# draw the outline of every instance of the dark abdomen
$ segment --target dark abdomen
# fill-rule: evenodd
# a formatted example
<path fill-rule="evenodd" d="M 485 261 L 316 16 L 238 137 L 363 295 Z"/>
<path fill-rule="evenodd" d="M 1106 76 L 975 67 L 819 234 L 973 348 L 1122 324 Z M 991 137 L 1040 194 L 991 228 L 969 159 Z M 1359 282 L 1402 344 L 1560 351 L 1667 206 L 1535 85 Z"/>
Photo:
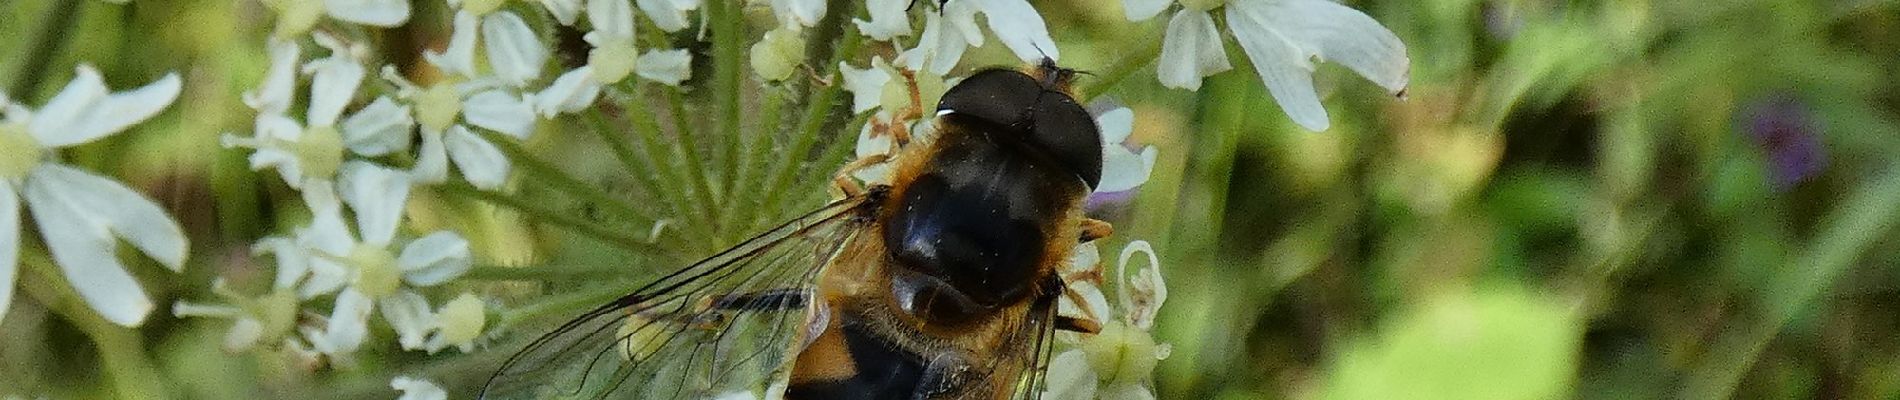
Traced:
<path fill-rule="evenodd" d="M 856 374 L 844 379 L 825 381 L 795 383 L 788 388 L 785 396 L 786 400 L 911 400 L 919 389 L 926 367 L 923 357 L 907 351 L 875 334 L 856 317 L 848 317 L 838 331 L 826 333 L 841 335 L 851 362 L 855 365 Z"/>

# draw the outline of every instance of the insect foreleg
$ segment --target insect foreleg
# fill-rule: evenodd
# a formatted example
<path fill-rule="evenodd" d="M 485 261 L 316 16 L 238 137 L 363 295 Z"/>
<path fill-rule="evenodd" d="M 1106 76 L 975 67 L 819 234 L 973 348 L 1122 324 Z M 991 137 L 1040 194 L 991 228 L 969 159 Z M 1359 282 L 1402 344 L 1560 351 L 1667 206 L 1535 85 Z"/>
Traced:
<path fill-rule="evenodd" d="M 1081 230 L 1079 241 L 1084 243 L 1096 240 L 1112 235 L 1113 231 L 1113 226 L 1107 222 L 1101 220 L 1085 218 L 1080 224 Z"/>

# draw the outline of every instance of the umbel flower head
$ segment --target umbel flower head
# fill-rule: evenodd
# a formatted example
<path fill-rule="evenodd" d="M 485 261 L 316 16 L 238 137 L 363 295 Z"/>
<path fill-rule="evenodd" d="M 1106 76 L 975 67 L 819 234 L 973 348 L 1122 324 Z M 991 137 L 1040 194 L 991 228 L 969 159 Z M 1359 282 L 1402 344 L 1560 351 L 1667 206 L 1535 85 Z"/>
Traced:
<path fill-rule="evenodd" d="M 1222 44 L 1222 36 L 1210 13 L 1217 9 L 1225 9 L 1229 35 L 1240 45 L 1275 100 L 1295 123 L 1309 130 L 1324 131 L 1331 125 L 1311 80 L 1318 61 L 1336 61 L 1391 92 L 1401 94 L 1409 82 L 1409 60 L 1402 42 L 1390 31 L 1365 14 L 1329 0 L 1180 0 L 1181 9 L 1170 18 L 1158 63 L 1158 77 L 1163 86 L 1197 90 L 1203 77 L 1231 69 Z M 1177 0 L 1124 0 L 1124 9 L 1129 20 L 1140 21 L 1155 17 Z"/>
<path fill-rule="evenodd" d="M 1118 301 L 1111 306 L 1098 287 L 1101 259 L 1093 243 L 1079 245 L 1071 261 L 1062 273 L 1065 277 L 1092 277 L 1096 279 L 1069 280 L 1073 297 L 1065 295 L 1060 305 L 1063 315 L 1079 315 L 1103 322 L 1101 332 L 1092 335 L 1061 336 L 1076 347 L 1054 357 L 1049 365 L 1047 398 L 1064 399 L 1153 400 L 1152 380 L 1154 367 L 1171 353 L 1171 345 L 1155 342 L 1151 333 L 1158 310 L 1166 300 L 1167 290 L 1159 269 L 1158 259 L 1149 243 L 1138 240 L 1127 245 L 1120 254 L 1116 271 Z M 1129 263 L 1136 254 L 1146 254 L 1148 261 L 1147 267 L 1129 273 Z"/>
<path fill-rule="evenodd" d="M 120 238 L 174 272 L 181 270 L 189 246 L 180 226 L 155 203 L 118 182 L 56 161 L 54 150 L 91 142 L 121 131 L 162 111 L 175 100 L 181 89 L 180 78 L 171 73 L 142 88 L 116 93 L 110 92 L 95 68 L 80 64 L 72 81 L 36 112 L 12 101 L 0 92 L 0 108 L 6 115 L 0 122 L 0 178 L 0 317 L 4 317 L 12 296 L 21 244 L 21 203 L 23 199 L 54 261 L 80 297 L 107 320 L 122 326 L 139 326 L 154 306 L 115 255 Z"/>

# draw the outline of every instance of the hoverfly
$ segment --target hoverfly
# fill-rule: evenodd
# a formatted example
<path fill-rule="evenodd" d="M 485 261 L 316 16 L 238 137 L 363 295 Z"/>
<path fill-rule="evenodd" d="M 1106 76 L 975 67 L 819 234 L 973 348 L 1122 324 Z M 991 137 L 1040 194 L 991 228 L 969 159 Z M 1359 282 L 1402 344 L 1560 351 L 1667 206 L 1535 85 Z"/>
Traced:
<path fill-rule="evenodd" d="M 1058 316 L 1057 305 L 1066 285 L 1055 271 L 1077 244 L 1109 235 L 1109 224 L 1083 216 L 1082 202 L 1101 178 L 1102 144 L 1095 121 L 1068 90 L 1074 72 L 1047 60 L 1023 70 L 993 69 L 977 72 L 948 90 L 938 105 L 935 134 L 912 141 L 899 129 L 890 183 L 860 187 L 846 176 L 864 163 L 850 164 L 833 180 L 845 197 L 673 273 L 557 327 L 508 359 L 483 388 L 483 397 L 688 399 L 733 392 L 782 391 L 785 399 L 1036 399 L 1054 330 L 1094 332 L 1100 324 L 1085 318 Z"/>

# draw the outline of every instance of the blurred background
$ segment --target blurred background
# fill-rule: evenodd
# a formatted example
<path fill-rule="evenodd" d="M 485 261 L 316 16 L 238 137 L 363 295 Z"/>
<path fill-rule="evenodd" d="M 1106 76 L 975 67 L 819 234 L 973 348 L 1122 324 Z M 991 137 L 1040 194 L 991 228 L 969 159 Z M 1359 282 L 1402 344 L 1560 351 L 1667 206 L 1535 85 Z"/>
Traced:
<path fill-rule="evenodd" d="M 1135 140 L 1161 150 L 1153 179 L 1136 194 L 1093 211 L 1118 227 L 1110 252 L 1132 239 L 1149 240 L 1158 249 L 1170 294 L 1155 331 L 1174 351 L 1157 369 L 1156 388 L 1162 399 L 1641 399 L 1900 399 L 1900 156 L 1900 2 L 1885 0 L 1767 1 L 1348 0 L 1399 34 L 1412 57 L 1412 85 L 1399 100 L 1337 65 L 1322 66 L 1316 80 L 1332 114 L 1332 130 L 1314 133 L 1293 126 L 1246 67 L 1211 77 L 1199 92 L 1161 88 L 1148 66 L 1097 97 L 1136 110 Z M 65 151 L 66 160 L 118 178 L 165 204 L 193 239 L 192 261 L 182 274 L 133 267 L 159 304 L 203 296 L 214 277 L 258 274 L 249 242 L 293 226 L 285 216 L 302 212 L 295 194 L 246 167 L 245 152 L 218 147 L 218 134 L 250 131 L 253 115 L 238 95 L 263 80 L 270 13 L 255 1 L 133 1 L 0 0 L 0 83 L 15 101 L 42 105 L 84 60 L 99 67 L 113 88 L 129 88 L 177 70 L 187 86 L 170 111 L 126 134 Z M 353 370 L 306 373 L 270 354 L 228 354 L 217 349 L 228 321 L 180 319 L 158 313 L 113 349 L 94 345 L 82 325 L 59 317 L 28 296 L 18 294 L 0 330 L 0 395 L 103 398 L 393 397 L 388 377 L 420 368 L 450 376 L 477 376 L 512 344 L 469 355 L 372 354 Z M 1162 31 L 1164 19 L 1127 23 L 1117 1 L 1037 0 L 1070 67 L 1103 71 Z M 375 35 L 387 61 L 411 71 L 420 51 L 447 43 L 444 4 L 424 1 L 407 26 Z M 541 231 L 501 227 L 470 235 L 479 256 L 496 263 L 556 239 L 519 237 Z M 153 383 L 111 383 L 112 359 L 101 351 L 142 352 L 160 374 Z M 965 61 L 965 67 L 1014 62 L 993 42 Z M 155 392 L 127 396 L 127 386 Z"/>

